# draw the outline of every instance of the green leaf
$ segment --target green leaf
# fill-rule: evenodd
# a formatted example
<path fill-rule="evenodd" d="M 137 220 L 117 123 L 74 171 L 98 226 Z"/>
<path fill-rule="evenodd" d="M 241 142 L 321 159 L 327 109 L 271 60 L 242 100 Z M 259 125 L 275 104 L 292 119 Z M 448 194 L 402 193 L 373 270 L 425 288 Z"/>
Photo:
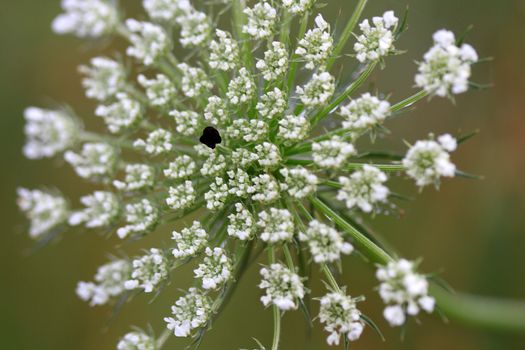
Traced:
<path fill-rule="evenodd" d="M 382 332 L 378 326 L 374 323 L 372 319 L 367 316 L 363 314 L 361 314 L 361 319 L 378 334 L 382 341 L 384 341 L 386 340 Z"/>

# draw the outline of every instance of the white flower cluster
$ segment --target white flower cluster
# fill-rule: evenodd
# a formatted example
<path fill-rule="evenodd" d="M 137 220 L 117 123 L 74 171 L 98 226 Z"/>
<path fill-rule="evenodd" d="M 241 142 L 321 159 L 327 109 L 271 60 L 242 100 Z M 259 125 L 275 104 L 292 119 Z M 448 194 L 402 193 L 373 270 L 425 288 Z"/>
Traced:
<path fill-rule="evenodd" d="M 364 323 L 361 319 L 361 313 L 357 308 L 355 299 L 340 292 L 331 292 L 324 296 L 320 300 L 320 306 L 319 319 L 321 323 L 325 324 L 324 329 L 331 334 L 327 338 L 328 345 L 339 345 L 341 335 L 350 341 L 356 341 L 361 335 L 364 328 Z"/>
<path fill-rule="evenodd" d="M 252 238 L 254 234 L 255 230 L 255 221 L 252 214 L 240 203 L 236 203 L 235 208 L 236 212 L 229 215 L 228 217 L 229 223 L 227 227 L 227 231 L 229 235 L 237 238 L 241 240 L 248 240 Z"/>
<path fill-rule="evenodd" d="M 182 74 L 182 86 L 181 88 L 185 96 L 192 98 L 197 98 L 199 97 L 213 87 L 205 71 L 200 68 L 196 67 L 192 67 L 184 63 L 180 63 L 182 64 L 176 65 Z"/>
<path fill-rule="evenodd" d="M 193 47 L 205 44 L 211 34 L 211 27 L 208 18 L 205 13 L 196 10 L 191 7 L 189 10 L 183 12 L 180 16 L 176 18 L 176 22 L 181 26 L 180 37 L 179 41 L 183 47 Z"/>
<path fill-rule="evenodd" d="M 20 209 L 26 216 L 30 223 L 29 233 L 30 237 L 36 239 L 48 233 L 62 224 L 66 222 L 69 215 L 69 206 L 67 202 L 61 194 L 55 192 L 40 190 L 31 190 L 24 188 L 18 188 L 17 191 L 18 198 L 17 203 Z"/>
<path fill-rule="evenodd" d="M 299 239 L 307 243 L 311 254 L 316 263 L 332 262 L 340 259 L 341 254 L 350 254 L 353 250 L 353 246 L 349 243 L 344 241 L 340 233 L 333 228 L 316 220 L 311 220 L 306 231 L 307 232 L 300 232 Z"/>
<path fill-rule="evenodd" d="M 126 53 L 130 56 L 142 61 L 144 65 L 149 66 L 155 63 L 166 54 L 171 44 L 167 35 L 161 27 L 152 23 L 146 22 L 141 22 L 134 19 L 128 19 L 126 22 L 126 27 L 132 33 L 128 36 L 132 46 L 128 47 Z"/>
<path fill-rule="evenodd" d="M 242 139 L 247 142 L 257 142 L 266 139 L 268 131 L 268 125 L 264 121 L 255 119 L 235 119 L 232 123 L 226 130 L 227 135 L 232 139 Z"/>
<path fill-rule="evenodd" d="M 175 242 L 176 247 L 172 249 L 172 253 L 175 258 L 183 259 L 192 256 L 194 256 L 202 251 L 206 247 L 207 243 L 207 234 L 198 221 L 194 221 L 191 227 L 183 228 L 180 233 L 176 231 L 172 231 L 172 238 Z"/>
<path fill-rule="evenodd" d="M 356 171 L 349 177 L 339 177 L 339 181 L 342 186 L 337 195 L 337 199 L 343 201 L 349 209 L 351 209 L 357 206 L 364 212 L 371 212 L 376 204 L 379 202 L 386 202 L 389 192 L 388 188 L 382 184 L 387 180 L 387 175 L 377 168 L 373 166 L 365 164 L 361 169 Z"/>
<path fill-rule="evenodd" d="M 398 23 L 398 18 L 395 16 L 393 11 L 386 11 L 382 17 L 377 16 L 372 18 L 372 26 L 367 18 L 359 24 L 362 34 L 357 37 L 357 41 L 354 45 L 354 49 L 356 53 L 356 57 L 361 63 L 375 61 L 394 52 L 394 32 Z"/>
<path fill-rule="evenodd" d="M 169 163 L 168 168 L 164 169 L 163 172 L 166 177 L 170 179 L 183 179 L 188 177 L 195 173 L 196 169 L 196 164 L 190 156 L 186 155 L 182 155 L 175 158 L 175 160 Z"/>
<path fill-rule="evenodd" d="M 217 40 L 212 40 L 209 45 L 210 51 L 209 64 L 211 68 L 226 71 L 234 70 L 239 65 L 240 59 L 238 44 L 232 37 L 232 35 L 228 32 L 217 29 L 216 34 Z"/>
<path fill-rule="evenodd" d="M 284 178 L 284 182 L 281 185 L 281 190 L 288 192 L 289 195 L 295 198 L 300 199 L 305 197 L 311 194 L 316 191 L 318 182 L 317 176 L 306 169 L 302 167 L 297 167 L 293 168 L 283 168 L 279 171 Z"/>
<path fill-rule="evenodd" d="M 102 101 L 106 100 L 116 95 L 120 91 L 124 89 L 126 82 L 126 73 L 123 66 L 118 62 L 109 58 L 103 57 L 96 57 L 91 59 L 90 66 L 79 66 L 79 72 L 85 75 L 82 81 L 82 85 L 86 90 L 86 97 Z"/>
<path fill-rule="evenodd" d="M 142 332 L 134 331 L 135 332 L 130 332 L 124 335 L 118 343 L 117 346 L 117 350 L 155 350 L 156 346 L 154 338 Z"/>
<path fill-rule="evenodd" d="M 195 200 L 196 196 L 192 181 L 188 180 L 174 187 L 168 187 L 169 194 L 166 200 L 166 204 L 172 209 L 176 210 L 185 209 L 189 207 Z"/>
<path fill-rule="evenodd" d="M 250 74 L 248 70 L 244 67 L 240 69 L 236 78 L 230 81 L 226 95 L 232 105 L 240 105 L 246 103 L 252 99 L 256 91 L 256 87 Z"/>
<path fill-rule="evenodd" d="M 433 34 L 434 45 L 425 53 L 423 62 L 419 63 L 418 73 L 415 77 L 416 85 L 423 88 L 430 94 L 434 94 L 443 97 L 462 93 L 468 90 L 469 81 L 468 80 L 471 74 L 471 64 L 478 62 L 478 56 L 474 48 L 468 44 L 462 44 L 459 48 L 456 44 L 455 34 L 447 30 L 440 30 Z"/>
<path fill-rule="evenodd" d="M 274 28 L 277 18 L 277 13 L 276 9 L 272 7 L 267 1 L 262 1 L 255 4 L 253 8 L 246 8 L 244 11 L 248 18 L 248 23 L 242 27 L 243 32 L 248 34 L 256 39 L 263 39 L 268 37 L 273 34 Z"/>
<path fill-rule="evenodd" d="M 258 60 L 256 64 L 256 68 L 260 70 L 264 79 L 268 81 L 276 80 L 284 76 L 287 71 L 288 67 L 288 52 L 284 44 L 277 41 L 271 42 L 271 46 L 264 54 L 264 59 Z"/>
<path fill-rule="evenodd" d="M 125 176 L 124 181 L 116 180 L 113 181 L 113 185 L 117 190 L 125 192 L 129 192 L 138 191 L 150 188 L 154 186 L 155 180 L 155 171 L 154 167 L 146 164 L 127 164 L 125 168 Z"/>
<path fill-rule="evenodd" d="M 152 247 L 147 254 L 132 261 L 132 267 L 131 278 L 124 283 L 125 288 L 129 290 L 140 288 L 144 290 L 145 293 L 152 293 L 160 283 L 167 279 L 169 271 L 169 262 L 167 258 L 161 250 Z"/>
<path fill-rule="evenodd" d="M 391 262 L 387 265 L 378 268 L 376 276 L 381 283 L 379 287 L 379 293 L 384 303 L 388 305 L 384 310 L 383 314 L 386 320 L 393 326 L 400 326 L 404 324 L 406 320 L 406 315 L 416 316 L 421 309 L 429 313 L 433 311 L 435 303 L 434 298 L 428 295 L 428 282 L 425 276 L 421 275 L 416 272 L 414 263 L 401 258 L 400 260 Z"/>
<path fill-rule="evenodd" d="M 189 0 L 143 0 L 143 5 L 150 18 L 161 21 L 169 21 L 174 19 L 191 9 L 191 5 Z"/>
<path fill-rule="evenodd" d="M 111 1 L 101 0 L 62 0 L 61 4 L 64 12 L 55 18 L 52 24 L 53 31 L 58 34 L 73 34 L 79 37 L 99 37 L 110 33 L 114 30 L 118 23 L 118 13 Z"/>
<path fill-rule="evenodd" d="M 257 225 L 263 230 L 260 234 L 260 239 L 269 243 L 274 243 L 286 241 L 290 241 L 292 239 L 294 232 L 294 224 L 292 214 L 286 209 L 269 208 L 269 210 L 258 213 L 259 218 Z"/>
<path fill-rule="evenodd" d="M 219 288 L 232 277 L 232 264 L 230 259 L 223 248 L 215 247 L 214 249 L 207 247 L 205 251 L 205 256 L 202 263 L 194 270 L 195 277 L 202 279 L 202 288 L 206 290 L 214 290 Z"/>
<path fill-rule="evenodd" d="M 333 136 L 332 138 L 312 144 L 312 153 L 313 161 L 319 166 L 325 168 L 340 168 L 347 160 L 351 156 L 356 154 L 356 150 L 352 144 L 344 141 L 339 136 Z"/>
<path fill-rule="evenodd" d="M 313 3 L 313 0 L 282 0 L 282 3 L 283 7 L 287 9 L 290 13 L 297 14 L 303 13 L 311 7 Z"/>
<path fill-rule="evenodd" d="M 111 192 L 103 191 L 95 191 L 93 194 L 82 197 L 80 201 L 85 207 L 85 209 L 73 212 L 69 218 L 69 225 L 78 225 L 84 223 L 87 228 L 95 228 L 108 226 L 115 222 L 118 218 L 120 213 L 120 203 L 118 197 Z"/>
<path fill-rule="evenodd" d="M 167 328 L 173 332 L 176 337 L 189 337 L 192 331 L 205 325 L 212 313 L 212 305 L 210 299 L 202 292 L 195 288 L 190 288 L 186 295 L 178 299 L 172 307 L 172 317 L 165 317 L 164 320 L 167 324 Z"/>
<path fill-rule="evenodd" d="M 125 205 L 125 217 L 127 225 L 117 229 L 116 233 L 122 240 L 132 234 L 143 234 L 147 233 L 155 227 L 159 219 L 159 212 L 156 206 L 150 201 L 145 198 L 137 202 Z"/>
<path fill-rule="evenodd" d="M 113 133 L 119 133 L 134 127 L 139 123 L 143 116 L 141 104 L 125 93 L 116 93 L 117 102 L 107 105 L 102 105 L 98 106 L 95 112 L 96 115 L 103 118 L 109 131 Z"/>
<path fill-rule="evenodd" d="M 252 186 L 247 190 L 251 195 L 252 200 L 262 203 L 268 204 L 278 199 L 280 195 L 280 190 L 278 182 L 276 181 L 274 177 L 268 174 L 261 174 L 257 176 L 252 178 Z"/>
<path fill-rule="evenodd" d="M 272 304 L 276 306 L 281 310 L 289 310 L 296 309 L 299 305 L 298 299 L 302 299 L 306 293 L 300 276 L 281 264 L 274 263 L 267 267 L 263 267 L 260 271 L 262 278 L 259 288 L 264 289 L 266 294 L 261 297 L 261 301 L 265 307 Z"/>
<path fill-rule="evenodd" d="M 295 53 L 306 61 L 305 68 L 310 69 L 320 68 L 322 69 L 326 61 L 332 53 L 333 45 L 333 39 L 330 32 L 330 26 L 324 19 L 321 14 L 314 19 L 317 27 L 306 32 L 305 37 L 299 41 L 298 46 Z"/>
<path fill-rule="evenodd" d="M 352 131 L 360 131 L 377 125 L 384 121 L 390 114 L 390 104 L 386 101 L 373 96 L 369 93 L 365 93 L 358 98 L 352 101 L 347 105 L 340 108 L 339 114 L 345 118 L 342 124 L 343 127 Z"/>
<path fill-rule="evenodd" d="M 314 73 L 311 79 L 304 87 L 298 86 L 297 89 L 297 93 L 300 99 L 306 107 L 313 108 L 317 107 L 322 106 L 327 103 L 332 96 L 335 90 L 335 78 L 327 72 L 323 72 L 318 74 Z"/>
<path fill-rule="evenodd" d="M 269 168 L 276 166 L 279 164 L 282 158 L 281 157 L 279 149 L 275 144 L 268 142 L 264 142 L 256 146 L 255 149 L 258 158 L 257 159 L 258 162 L 262 167 Z"/>
<path fill-rule="evenodd" d="M 159 155 L 167 153 L 171 151 L 173 147 L 173 134 L 169 131 L 165 129 L 157 129 L 150 132 L 147 137 L 146 140 L 142 139 L 138 139 L 134 141 L 133 146 L 139 149 L 143 150 L 147 153 L 153 155 Z"/>
<path fill-rule="evenodd" d="M 258 111 L 260 116 L 266 120 L 271 120 L 280 115 L 284 113 L 287 107 L 287 97 L 285 93 L 281 90 L 276 87 L 274 89 L 269 91 L 261 96 L 256 106 L 257 111 Z"/>
<path fill-rule="evenodd" d="M 402 163 L 405 168 L 408 175 L 415 180 L 417 185 L 421 187 L 434 183 L 437 188 L 439 184 L 440 177 L 454 177 L 456 169 L 455 165 L 451 162 L 449 153 L 455 150 L 457 146 L 457 141 L 450 134 L 445 134 L 438 137 L 437 141 L 433 140 L 421 140 L 416 142 L 408 151 Z"/>
<path fill-rule="evenodd" d="M 212 124 L 219 126 L 226 124 L 229 120 L 229 116 L 227 112 L 227 105 L 225 100 L 217 96 L 209 96 L 207 105 L 204 111 L 204 116 L 205 120 Z"/>
<path fill-rule="evenodd" d="M 310 130 L 310 121 L 302 115 L 297 116 L 293 115 L 287 115 L 279 121 L 278 136 L 286 144 L 292 144 L 303 140 L 307 137 Z"/>
<path fill-rule="evenodd" d="M 126 260 L 115 260 L 99 267 L 94 278 L 94 282 L 80 282 L 77 284 L 76 293 L 83 301 L 89 301 L 91 306 L 102 305 L 107 304 L 111 299 L 120 295 L 126 290 L 124 286 L 125 282 L 130 278 L 132 266 L 130 262 Z"/>
<path fill-rule="evenodd" d="M 151 105 L 159 107 L 169 106 L 169 105 L 176 97 L 176 89 L 172 82 L 166 75 L 162 74 L 157 74 L 154 79 L 148 79 L 142 74 L 137 77 L 139 83 L 146 89 L 146 94 Z"/>
<path fill-rule="evenodd" d="M 104 143 L 85 143 L 79 153 L 72 151 L 68 151 L 64 154 L 64 158 L 69 164 L 73 166 L 76 173 L 80 177 L 96 181 L 105 181 L 114 174 L 117 165 L 118 157 L 117 150 L 111 145 Z"/>
<path fill-rule="evenodd" d="M 24 116 L 26 123 L 24 129 L 25 135 L 27 140 L 22 151 L 28 159 L 38 159 L 47 157 L 51 157 L 67 149 L 75 143 L 77 136 L 77 126 L 73 119 L 65 112 L 61 111 L 47 110 L 34 107 L 29 107 L 24 112 Z"/>

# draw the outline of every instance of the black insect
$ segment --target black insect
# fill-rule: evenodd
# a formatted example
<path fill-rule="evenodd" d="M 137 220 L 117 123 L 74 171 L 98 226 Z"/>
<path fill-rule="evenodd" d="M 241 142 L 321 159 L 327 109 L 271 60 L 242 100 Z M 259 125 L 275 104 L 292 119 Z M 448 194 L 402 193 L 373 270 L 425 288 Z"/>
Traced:
<path fill-rule="evenodd" d="M 216 145 L 221 143 L 222 139 L 218 130 L 213 127 L 209 126 L 205 127 L 203 131 L 202 135 L 199 140 L 199 141 L 207 146 L 212 149 L 215 149 Z"/>

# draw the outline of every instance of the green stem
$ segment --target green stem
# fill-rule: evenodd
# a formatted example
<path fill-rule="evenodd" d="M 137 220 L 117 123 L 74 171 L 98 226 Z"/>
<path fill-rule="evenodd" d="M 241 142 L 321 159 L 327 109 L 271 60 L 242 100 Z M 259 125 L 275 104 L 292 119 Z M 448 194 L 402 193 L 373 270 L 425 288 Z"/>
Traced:
<path fill-rule="evenodd" d="M 434 282 L 432 282 L 430 292 L 436 298 L 437 304 L 447 317 L 458 322 L 480 328 L 491 330 L 521 332 L 525 332 L 525 302 L 494 299 L 464 294 L 456 294 L 446 291 L 440 287 Z M 318 211 L 334 222 L 348 234 L 352 238 L 355 245 L 363 255 L 375 263 L 384 265 L 394 260 L 392 257 L 357 230 L 327 205 L 316 197 L 309 197 L 310 201 Z"/>
<path fill-rule="evenodd" d="M 393 113 L 397 112 L 403 109 L 412 105 L 416 102 L 422 99 L 428 95 L 427 91 L 422 90 L 418 92 L 393 105 L 391 106 L 390 111 Z"/>
<path fill-rule="evenodd" d="M 273 310 L 273 316 L 274 326 L 273 333 L 272 350 L 278 350 L 279 348 L 280 332 L 280 322 L 281 320 L 279 308 L 275 305 L 274 304 L 272 308 Z M 269 246 L 268 249 L 268 255 L 269 263 L 271 264 L 275 263 L 275 254 L 273 246 Z"/>
<path fill-rule="evenodd" d="M 368 65 L 355 81 L 354 81 L 347 87 L 345 91 L 333 100 L 330 104 L 315 115 L 311 120 L 312 129 L 315 126 L 330 113 L 338 106 L 348 97 L 360 87 L 365 82 L 372 72 L 376 66 L 378 62 L 373 62 Z"/>
<path fill-rule="evenodd" d="M 340 37 L 336 46 L 333 51 L 332 57 L 328 60 L 327 69 L 328 71 L 332 67 L 351 35 L 367 3 L 367 0 L 359 0 L 349 20 Z"/>
<path fill-rule="evenodd" d="M 298 65 L 298 57 L 295 53 L 294 49 L 291 58 L 291 62 L 289 70 L 287 86 L 287 90 L 290 95 L 295 81 L 295 77 Z M 308 9 L 304 14 L 300 24 L 300 27 L 297 40 L 299 41 L 303 38 L 307 28 L 310 12 Z"/>
<path fill-rule="evenodd" d="M 335 278 L 327 265 L 328 264 L 323 263 L 321 266 L 321 269 L 327 278 L 330 285 L 334 290 L 336 292 L 341 293 L 341 290 Z"/>
<path fill-rule="evenodd" d="M 292 256 L 287 244 L 283 244 L 283 252 L 289 269 L 293 271 L 295 271 L 295 267 Z"/>
<path fill-rule="evenodd" d="M 173 332 L 169 331 L 171 330 L 165 329 L 162 334 L 158 337 L 157 342 L 156 340 L 155 350 L 160 350 L 164 345 Z"/>

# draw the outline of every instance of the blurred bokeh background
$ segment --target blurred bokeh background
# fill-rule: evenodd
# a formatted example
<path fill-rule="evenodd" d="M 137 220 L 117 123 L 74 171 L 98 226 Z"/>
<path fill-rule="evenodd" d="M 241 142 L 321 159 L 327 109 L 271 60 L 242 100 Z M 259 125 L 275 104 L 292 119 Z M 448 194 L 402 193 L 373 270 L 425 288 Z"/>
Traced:
<path fill-rule="evenodd" d="M 410 259 L 423 257 L 423 271 L 438 272 L 457 290 L 502 298 L 525 299 L 525 30 L 525 2 L 521 0 L 372 0 L 364 14 L 368 17 L 392 8 L 400 13 L 410 4 L 409 29 L 396 46 L 409 52 L 387 60 L 387 68 L 374 76 L 374 85 L 397 101 L 410 94 L 417 61 L 431 44 L 431 33 L 444 26 L 458 33 L 473 25 L 467 41 L 477 49 L 481 57 L 495 57 L 494 61 L 474 67 L 474 81 L 494 84 L 493 88 L 459 96 L 454 104 L 438 98 L 419 104 L 415 110 L 389 124 L 393 134 L 380 142 L 400 151 L 405 150 L 400 138 L 413 141 L 430 133 L 452 132 L 458 134 L 479 129 L 480 134 L 459 148 L 452 158 L 462 170 L 484 175 L 484 181 L 457 179 L 445 181 L 439 192 L 429 188 L 420 194 L 408 181 L 396 182 L 396 191 L 417 197 L 417 201 L 401 203 L 405 215 L 380 218 L 371 225 Z M 24 234 L 23 220 L 15 205 L 15 187 L 22 186 L 56 185 L 74 201 L 94 188 L 74 176 L 71 168 L 58 161 L 28 161 L 21 156 L 23 140 L 23 110 L 27 105 L 52 106 L 62 102 L 70 105 L 92 125 L 94 104 L 84 98 L 76 67 L 101 51 L 114 52 L 117 46 L 90 46 L 73 38 L 53 36 L 49 23 L 59 11 L 59 0 L 1 0 L 0 23 L 0 146 L 3 169 L 0 175 L 1 196 L 0 271 L 0 349 L 19 350 L 114 349 L 118 338 L 133 325 L 144 327 L 151 325 L 159 334 L 178 287 L 185 288 L 191 277 L 191 267 L 175 273 L 170 289 L 151 304 L 145 296 L 128 304 L 115 320 L 109 321 L 110 310 L 103 307 L 92 309 L 76 298 L 74 291 L 78 279 L 90 279 L 109 253 L 115 253 L 116 237 L 107 240 L 92 232 L 69 232 L 59 242 L 31 254 L 32 241 Z M 346 260 L 344 283 L 349 284 L 353 294 L 365 294 L 369 300 L 360 306 L 384 329 L 388 342 L 382 342 L 370 329 L 352 349 L 462 349 L 525 349 L 525 336 L 473 329 L 453 322 L 444 324 L 437 316 L 423 316 L 421 325 L 411 323 L 402 342 L 399 331 L 390 329 L 381 318 L 381 305 L 374 289 L 373 272 L 355 257 Z M 271 337 L 271 313 L 258 302 L 257 270 L 250 268 L 229 306 L 204 340 L 202 349 L 236 349 L 257 347 L 251 336 L 269 345 Z M 282 349 L 328 349 L 318 323 L 311 337 L 306 336 L 301 314 L 297 312 L 285 315 Z M 329 21 L 344 21 L 351 12 L 356 0 L 330 0 L 322 12 Z M 130 254 L 168 239 L 168 233 L 160 230 L 144 241 L 122 247 Z M 166 349 L 183 349 L 186 343 L 171 339 Z M 126 0 L 132 14 L 139 6 L 139 0 Z M 313 289 L 314 295 L 320 295 L 322 286 L 318 284 Z"/>

